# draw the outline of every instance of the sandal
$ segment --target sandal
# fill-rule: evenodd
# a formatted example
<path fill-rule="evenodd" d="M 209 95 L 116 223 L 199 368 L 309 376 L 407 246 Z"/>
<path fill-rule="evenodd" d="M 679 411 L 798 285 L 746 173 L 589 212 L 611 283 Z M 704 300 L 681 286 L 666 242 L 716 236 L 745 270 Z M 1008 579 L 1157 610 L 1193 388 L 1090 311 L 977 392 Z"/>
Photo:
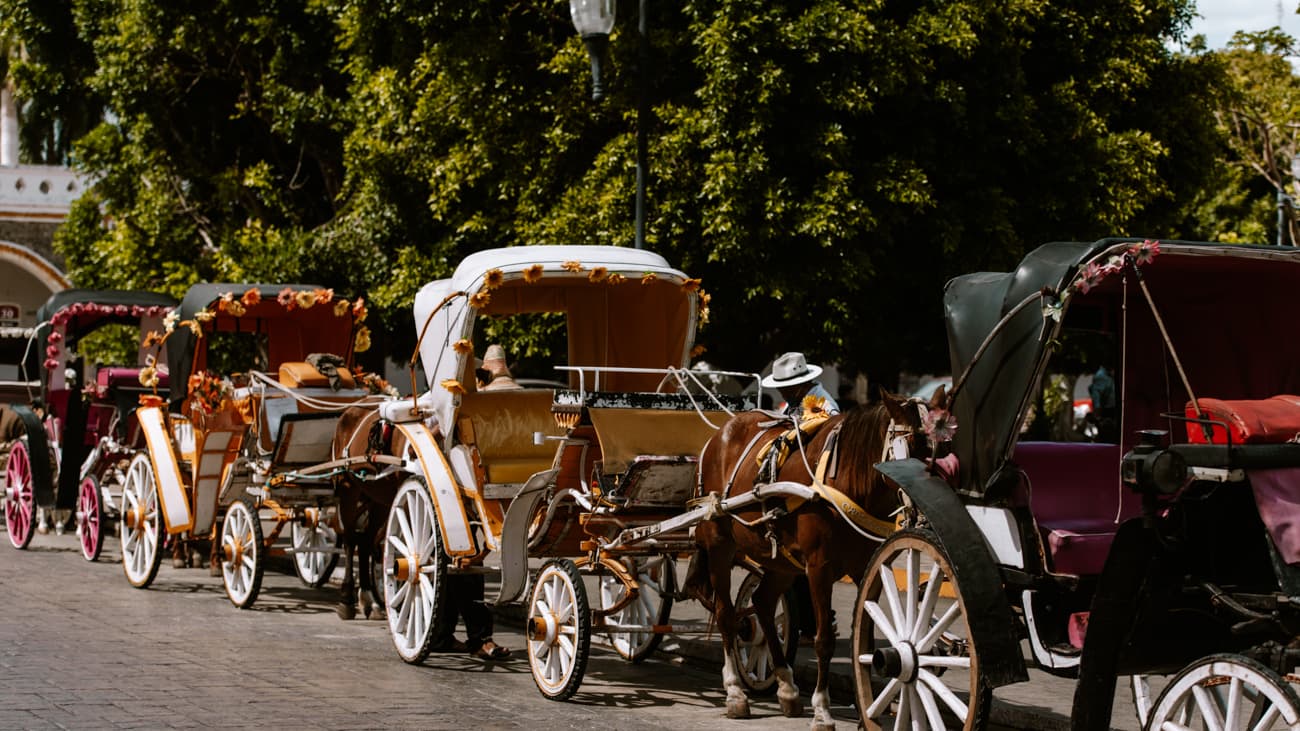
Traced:
<path fill-rule="evenodd" d="M 483 660 L 499 660 L 507 658 L 511 656 L 511 650 L 502 646 L 498 645 L 494 642 L 489 640 L 476 650 L 470 653 L 473 656 Z"/>
<path fill-rule="evenodd" d="M 432 652 L 439 653 L 460 653 L 469 652 L 468 645 L 464 642 L 453 637 L 441 645 L 433 649 Z"/>

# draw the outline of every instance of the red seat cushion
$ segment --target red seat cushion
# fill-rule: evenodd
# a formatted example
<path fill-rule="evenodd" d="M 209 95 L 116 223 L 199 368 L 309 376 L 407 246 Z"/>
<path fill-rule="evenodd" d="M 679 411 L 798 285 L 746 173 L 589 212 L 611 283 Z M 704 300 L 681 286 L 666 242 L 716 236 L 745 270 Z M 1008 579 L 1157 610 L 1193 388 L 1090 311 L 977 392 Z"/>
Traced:
<path fill-rule="evenodd" d="M 1210 444 L 1227 444 L 1230 436 L 1232 444 L 1273 443 L 1285 443 L 1300 434 L 1300 396 L 1279 395 L 1267 399 L 1255 400 L 1222 400 L 1210 398 L 1197 399 L 1196 403 L 1200 406 L 1200 418 L 1226 423 L 1227 429 L 1221 423 L 1211 426 Z M 1203 424 L 1189 421 L 1186 425 L 1189 442 L 1199 444 L 1207 443 Z M 1185 408 L 1186 417 L 1198 418 L 1197 411 L 1189 400 Z"/>
<path fill-rule="evenodd" d="M 1078 442 L 1020 442 L 1015 449 L 1014 459 L 1029 479 L 1031 494 L 1031 508 L 1041 533 L 1052 570 L 1058 573 L 1081 575 L 1099 575 L 1119 522 L 1140 514 L 1138 499 L 1121 486 L 1119 474 L 1121 453 L 1119 445 Z"/>

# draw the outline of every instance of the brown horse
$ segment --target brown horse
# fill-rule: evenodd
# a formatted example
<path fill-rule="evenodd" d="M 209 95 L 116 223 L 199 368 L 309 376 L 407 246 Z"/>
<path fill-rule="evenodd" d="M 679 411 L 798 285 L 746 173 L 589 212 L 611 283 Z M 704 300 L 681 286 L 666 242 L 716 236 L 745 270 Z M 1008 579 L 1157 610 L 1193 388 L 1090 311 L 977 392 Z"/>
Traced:
<path fill-rule="evenodd" d="M 345 574 L 341 589 L 341 600 L 336 610 L 341 619 L 355 619 L 359 594 L 364 616 L 371 619 L 383 618 L 383 605 L 374 582 L 373 565 L 382 560 L 382 538 L 389 511 L 403 478 L 403 473 L 396 471 L 384 476 L 385 465 L 370 461 L 352 465 L 335 479 L 345 559 Z M 394 455 L 402 453 L 404 439 L 396 429 L 385 435 L 377 409 L 352 405 L 341 414 L 332 443 L 332 459 L 363 457 L 373 458 L 377 454 Z M 359 565 L 360 580 L 355 579 Z"/>
<path fill-rule="evenodd" d="M 723 640 L 724 654 L 723 679 L 727 694 L 727 717 L 748 718 L 749 708 L 738 673 L 735 646 L 738 619 L 730 587 L 732 570 L 743 557 L 762 565 L 765 573 L 753 595 L 754 612 L 768 643 L 773 662 L 784 664 L 787 659 L 776 630 L 775 613 L 778 602 L 800 574 L 807 575 L 816 625 L 817 684 L 812 696 L 814 729 L 833 729 L 828 696 L 829 667 L 835 640 L 832 630 L 831 595 L 833 583 L 846 575 L 860 581 L 879 542 L 900 502 L 872 465 L 889 458 L 929 457 L 930 447 L 924 431 L 925 409 L 939 409 L 947 402 L 942 388 L 928 404 L 882 392 L 882 403 L 831 417 L 802 447 L 802 455 L 794 449 L 776 474 L 776 480 L 811 485 L 823 451 L 836 433 L 831 467 L 822 482 L 842 493 L 877 520 L 875 538 L 866 537 L 825 500 L 811 500 L 786 515 L 764 522 L 759 518 L 776 505 L 761 505 L 735 515 L 724 515 L 698 525 L 694 537 L 702 552 L 686 585 L 712 610 Z M 749 412 L 732 417 L 706 446 L 700 460 L 700 495 L 717 494 L 722 498 L 752 489 L 761 479 L 756 455 L 761 447 L 793 426 L 788 418 L 776 425 L 770 412 Z M 782 712 L 789 717 L 802 715 L 803 707 L 789 665 L 775 669 Z"/>

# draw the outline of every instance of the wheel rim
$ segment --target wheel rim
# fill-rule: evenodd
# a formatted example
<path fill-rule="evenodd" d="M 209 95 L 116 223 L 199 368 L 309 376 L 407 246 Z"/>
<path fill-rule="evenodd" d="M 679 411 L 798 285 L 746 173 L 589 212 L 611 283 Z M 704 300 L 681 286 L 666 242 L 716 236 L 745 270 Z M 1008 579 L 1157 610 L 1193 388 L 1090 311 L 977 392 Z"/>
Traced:
<path fill-rule="evenodd" d="M 124 483 L 122 498 L 122 553 L 124 570 L 129 581 L 136 586 L 146 585 L 151 579 L 157 565 L 155 558 L 158 554 L 161 530 L 157 496 L 150 464 L 147 458 L 142 455 L 131 461 Z"/>
<path fill-rule="evenodd" d="M 98 482 L 92 477 L 88 476 L 82 482 L 79 489 L 77 508 L 77 531 L 84 558 L 93 561 L 98 557 L 102 543 L 102 514 Z"/>
<path fill-rule="evenodd" d="M 554 696 L 563 693 L 578 665 L 580 649 L 581 614 L 575 587 L 569 575 L 554 564 L 548 564 L 539 576 L 532 596 L 528 645 L 530 663 L 535 679 L 546 695 Z"/>
<path fill-rule="evenodd" d="M 950 728 L 953 717 L 966 729 L 973 727 L 979 710 L 978 661 L 969 633 L 960 592 L 947 559 L 928 539 L 915 535 L 898 535 L 881 547 L 868 570 L 868 578 L 859 594 L 858 619 L 854 639 L 859 706 L 867 729 L 915 727 L 934 729 Z M 873 696 L 872 678 L 885 681 L 880 696 Z M 968 693 L 965 701 L 957 693 Z"/>
<path fill-rule="evenodd" d="M 662 588 L 667 564 L 663 556 L 638 560 L 632 559 L 639 590 L 637 598 L 615 613 L 608 615 L 606 620 L 614 624 L 643 627 L 663 623 L 665 611 L 665 601 L 670 601 L 664 594 Z M 609 639 L 617 652 L 626 659 L 633 660 L 639 659 L 653 651 L 661 636 L 651 631 L 609 632 Z M 627 595 L 627 587 L 615 576 L 604 574 L 600 578 L 600 592 L 602 607 L 612 607 Z"/>
<path fill-rule="evenodd" d="M 1296 728 L 1300 723 L 1300 698 L 1290 684 L 1274 671 L 1257 662 L 1241 656 L 1219 655 L 1201 659 L 1182 671 L 1161 694 L 1151 713 L 1146 728 L 1161 731 L 1181 731 L 1195 729 L 1210 729 L 1264 731 L 1271 729 Z"/>
<path fill-rule="evenodd" d="M 737 635 L 736 648 L 744 684 L 752 690 L 760 692 L 773 688 L 777 680 L 774 671 L 777 664 L 771 654 L 763 631 L 752 608 L 753 594 L 762 579 L 762 574 L 750 572 L 742 582 L 734 605 L 741 616 L 742 625 Z M 782 647 L 788 650 L 792 629 L 792 619 L 789 614 L 787 602 L 783 596 L 778 603 L 775 619 L 778 637 Z"/>
<path fill-rule="evenodd" d="M 6 464 L 5 517 L 9 540 L 14 547 L 22 549 L 29 545 L 35 524 L 35 512 L 33 482 L 31 470 L 30 456 L 25 442 L 19 441 L 12 445 Z"/>
<path fill-rule="evenodd" d="M 231 601 L 241 607 L 246 605 L 255 590 L 258 553 L 261 547 L 257 529 L 252 525 L 257 518 L 244 502 L 234 502 L 230 507 L 223 522 L 222 535 L 223 559 L 221 563 L 224 584 Z"/>
<path fill-rule="evenodd" d="M 294 550 L 293 556 L 296 570 L 301 580 L 310 586 L 320 586 L 328 580 L 337 562 L 337 556 L 334 552 L 337 542 L 337 532 L 322 520 L 322 510 L 315 508 L 309 508 L 307 517 L 310 524 L 295 521 L 291 526 L 291 539 Z"/>
<path fill-rule="evenodd" d="M 399 493 L 389 514 L 384 552 L 384 595 L 391 635 L 399 655 L 408 662 L 416 660 L 424 652 L 434 628 L 440 561 L 436 521 L 423 486 L 417 483 L 408 483 Z"/>

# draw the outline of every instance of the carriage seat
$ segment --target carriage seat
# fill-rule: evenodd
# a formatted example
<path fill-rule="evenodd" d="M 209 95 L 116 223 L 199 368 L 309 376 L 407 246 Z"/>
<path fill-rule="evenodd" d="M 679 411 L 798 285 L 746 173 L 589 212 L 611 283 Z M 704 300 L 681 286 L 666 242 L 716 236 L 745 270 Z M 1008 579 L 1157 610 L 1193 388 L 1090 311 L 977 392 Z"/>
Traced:
<path fill-rule="evenodd" d="M 465 393 L 462 397 L 457 419 L 458 442 L 477 447 L 487 484 L 525 483 L 533 474 L 551 468 L 558 445 L 553 440 L 534 444 L 534 434 L 540 432 L 547 436 L 564 436 L 565 430 L 558 426 L 552 413 L 555 391 L 547 389 L 525 389 Z"/>
<path fill-rule="evenodd" d="M 1121 522 L 1140 513 L 1140 507 L 1135 497 L 1120 487 L 1120 445 L 1079 442 L 1039 442 L 1025 441 L 1016 446 L 1013 459 L 1029 479 L 1032 511 L 1054 572 L 1077 575 L 1099 575 L 1118 527 L 1116 518 L 1118 512 Z"/>
<path fill-rule="evenodd" d="M 1253 400 L 1222 400 L 1210 398 L 1196 399 L 1202 414 L 1201 418 L 1224 423 L 1212 425 L 1210 437 L 1207 441 L 1203 424 L 1190 421 L 1186 423 L 1188 441 L 1193 444 L 1238 444 L 1281 444 L 1295 439 L 1300 433 L 1300 396 L 1278 395 L 1267 399 Z M 1185 414 L 1190 419 L 1198 418 L 1197 410 L 1189 400 L 1185 408 Z"/>
<path fill-rule="evenodd" d="M 280 365 L 278 373 L 278 379 L 281 385 L 291 388 L 330 388 L 329 378 L 323 374 L 309 363 L 302 361 L 297 362 L 285 362 Z M 337 370 L 341 389 L 355 389 L 356 385 L 354 377 L 346 368 L 341 367 Z"/>

